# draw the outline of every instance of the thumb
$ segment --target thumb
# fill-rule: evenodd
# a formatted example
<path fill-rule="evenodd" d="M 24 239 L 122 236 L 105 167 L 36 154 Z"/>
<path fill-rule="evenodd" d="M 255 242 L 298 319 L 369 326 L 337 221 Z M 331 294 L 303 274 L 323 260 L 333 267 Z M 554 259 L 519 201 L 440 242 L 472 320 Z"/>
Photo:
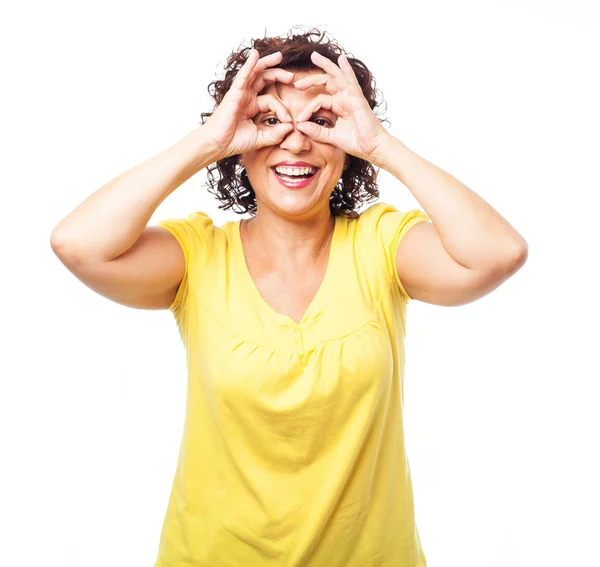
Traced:
<path fill-rule="evenodd" d="M 313 122 L 307 121 L 305 122 L 301 122 L 296 125 L 296 128 L 305 134 L 312 139 L 316 141 L 325 143 L 329 143 L 329 133 L 326 128 L 319 126 Z"/>
<path fill-rule="evenodd" d="M 273 145 L 278 143 L 282 141 L 286 134 L 290 132 L 293 128 L 292 123 L 283 123 L 275 126 L 267 130 L 263 130 L 259 131 L 260 141 L 261 145 Z"/>

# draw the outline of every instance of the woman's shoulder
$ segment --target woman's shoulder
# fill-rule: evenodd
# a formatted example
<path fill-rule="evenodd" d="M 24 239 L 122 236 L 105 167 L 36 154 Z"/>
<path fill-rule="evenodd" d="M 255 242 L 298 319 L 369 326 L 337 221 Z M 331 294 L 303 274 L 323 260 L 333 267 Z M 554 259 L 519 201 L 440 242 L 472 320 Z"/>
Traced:
<path fill-rule="evenodd" d="M 359 216 L 353 219 L 349 219 L 349 223 L 354 223 L 357 231 L 361 233 L 369 233 L 374 234 L 381 226 L 381 222 L 387 220 L 388 216 L 394 213 L 399 214 L 398 208 L 386 202 L 381 201 L 371 205 L 359 212 Z"/>
<path fill-rule="evenodd" d="M 372 205 L 360 213 L 360 216 L 357 220 L 361 227 L 374 233 L 395 233 L 403 225 L 413 219 L 424 220 L 430 220 L 426 213 L 417 208 L 402 210 L 390 203 L 381 201 Z"/>
<path fill-rule="evenodd" d="M 372 204 L 359 213 L 360 214 L 359 219 L 362 219 L 363 222 L 374 219 L 379 218 L 383 215 L 390 212 L 399 212 L 397 208 L 393 205 L 389 203 L 383 201 L 379 201 L 373 204 Z"/>

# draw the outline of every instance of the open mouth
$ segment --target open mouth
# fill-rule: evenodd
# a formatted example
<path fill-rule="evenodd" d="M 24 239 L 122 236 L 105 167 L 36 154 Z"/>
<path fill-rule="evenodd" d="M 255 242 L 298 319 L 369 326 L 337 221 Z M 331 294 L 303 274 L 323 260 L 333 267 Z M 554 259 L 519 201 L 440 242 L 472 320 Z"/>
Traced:
<path fill-rule="evenodd" d="M 315 167 L 310 171 L 297 175 L 289 173 L 277 172 L 274 166 L 270 168 L 274 175 L 281 184 L 287 187 L 294 188 L 298 188 L 303 187 L 311 183 L 320 173 L 321 169 Z"/>

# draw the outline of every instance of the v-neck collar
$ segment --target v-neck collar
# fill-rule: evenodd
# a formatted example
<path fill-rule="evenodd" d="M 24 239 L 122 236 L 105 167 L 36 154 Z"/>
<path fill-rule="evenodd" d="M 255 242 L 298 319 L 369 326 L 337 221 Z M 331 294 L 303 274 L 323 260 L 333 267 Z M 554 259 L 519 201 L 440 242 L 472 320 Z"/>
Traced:
<path fill-rule="evenodd" d="M 235 258 L 244 279 L 244 284 L 249 290 L 256 307 L 266 316 L 279 325 L 283 324 L 296 329 L 305 326 L 310 320 L 319 315 L 336 273 L 339 260 L 339 245 L 341 216 L 334 216 L 334 229 L 329 248 L 329 255 L 325 274 L 319 288 L 298 323 L 290 316 L 275 311 L 265 300 L 260 293 L 249 271 L 244 251 L 241 235 L 241 220 L 232 222 L 232 231 L 235 244 Z"/>

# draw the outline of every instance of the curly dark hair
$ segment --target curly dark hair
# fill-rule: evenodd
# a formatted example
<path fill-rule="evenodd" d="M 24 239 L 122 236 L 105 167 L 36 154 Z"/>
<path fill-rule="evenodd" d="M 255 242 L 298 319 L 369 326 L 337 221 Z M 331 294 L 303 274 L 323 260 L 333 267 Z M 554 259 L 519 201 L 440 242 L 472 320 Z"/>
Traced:
<path fill-rule="evenodd" d="M 237 73 L 247 59 L 252 47 L 256 49 L 261 57 L 281 51 L 282 59 L 280 63 L 271 67 L 299 71 L 322 70 L 311 61 L 311 52 L 316 51 L 336 64 L 340 54 L 344 53 L 353 69 L 365 97 L 375 114 L 383 102 L 376 97 L 381 92 L 375 88 L 375 80 L 366 65 L 358 59 L 351 57 L 324 31 L 313 28 L 305 33 L 294 34 L 292 28 L 285 35 L 270 37 L 266 37 L 251 40 L 251 45 L 232 52 L 226 60 L 225 79 L 211 81 L 207 90 L 215 102 L 213 112 L 225 97 Z M 348 154 L 350 162 L 332 193 L 330 199 L 330 209 L 332 216 L 344 214 L 350 218 L 359 217 L 357 210 L 363 204 L 376 200 L 379 196 L 377 181 L 377 172 L 371 163 Z M 219 160 L 208 167 L 208 191 L 216 196 L 223 204 L 218 207 L 222 209 L 232 209 L 239 214 L 249 212 L 255 216 L 257 207 L 255 193 L 244 169 L 239 168 L 237 155 Z M 201 124 L 205 124 L 212 112 L 201 114 Z M 390 122 L 386 119 L 377 118 L 382 122 Z"/>

